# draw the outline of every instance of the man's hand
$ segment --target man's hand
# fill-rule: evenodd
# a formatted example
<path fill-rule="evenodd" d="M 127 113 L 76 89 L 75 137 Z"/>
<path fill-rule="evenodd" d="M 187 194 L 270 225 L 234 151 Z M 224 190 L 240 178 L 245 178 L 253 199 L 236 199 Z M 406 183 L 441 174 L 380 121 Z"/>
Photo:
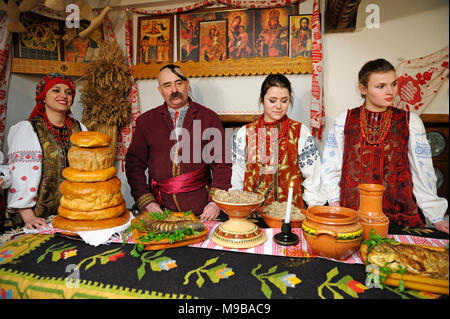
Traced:
<path fill-rule="evenodd" d="M 146 207 L 145 207 L 148 212 L 163 212 L 159 204 L 157 203 L 159 202 L 154 201 L 146 205 Z"/>
<path fill-rule="evenodd" d="M 219 215 L 220 214 L 220 210 L 217 205 L 213 202 L 209 202 L 205 207 L 202 214 L 198 217 L 202 220 L 212 220 L 216 219 Z"/>
<path fill-rule="evenodd" d="M 449 234 L 449 222 L 445 221 L 442 221 L 434 223 L 435 228 L 440 231 Z"/>

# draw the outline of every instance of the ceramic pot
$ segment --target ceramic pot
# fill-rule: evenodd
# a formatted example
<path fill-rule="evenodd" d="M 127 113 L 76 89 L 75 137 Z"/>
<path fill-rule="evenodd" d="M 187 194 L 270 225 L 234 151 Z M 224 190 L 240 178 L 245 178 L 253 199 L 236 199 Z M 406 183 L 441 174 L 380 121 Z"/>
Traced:
<path fill-rule="evenodd" d="M 358 186 L 360 194 L 360 203 L 358 212 L 359 221 L 363 229 L 363 240 L 367 239 L 371 230 L 374 229 L 376 233 L 382 236 L 388 236 L 389 221 L 388 217 L 383 213 L 382 206 L 383 194 L 385 187 L 380 184 L 361 184 Z"/>
<path fill-rule="evenodd" d="M 284 218 L 278 218 L 268 215 L 263 212 L 259 212 L 264 221 L 270 229 L 271 228 L 281 228 L 282 224 L 283 224 Z M 304 220 L 295 220 L 291 219 L 290 222 L 291 228 L 300 228 L 303 221 Z M 303 214 L 306 214 L 306 209 L 300 209 Z"/>
<path fill-rule="evenodd" d="M 361 243 L 363 230 L 358 220 L 356 211 L 352 209 L 344 207 L 320 206 L 307 208 L 306 217 L 302 224 L 303 236 L 312 249 L 314 253 L 321 256 L 341 260 L 345 259 L 349 256 L 354 253 Z"/>

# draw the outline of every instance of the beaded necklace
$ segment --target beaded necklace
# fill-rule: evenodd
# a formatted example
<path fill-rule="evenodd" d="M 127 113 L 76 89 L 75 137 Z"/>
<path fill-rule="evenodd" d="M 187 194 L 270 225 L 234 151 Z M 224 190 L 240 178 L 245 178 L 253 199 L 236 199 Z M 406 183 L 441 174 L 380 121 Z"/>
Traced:
<path fill-rule="evenodd" d="M 265 122 L 263 119 L 264 113 L 259 117 L 257 126 L 259 128 L 276 127 L 278 131 L 278 139 L 273 140 L 270 134 L 267 134 L 267 129 L 265 137 L 267 145 L 272 146 L 273 143 L 280 143 L 281 156 L 278 159 L 278 164 L 281 163 L 287 151 L 287 140 L 288 134 L 287 136 L 288 126 L 288 119 L 286 115 L 285 115 L 279 120 L 271 122 Z M 286 141 L 284 149 L 281 146 L 281 141 L 284 137 Z M 278 125 L 281 125 L 281 129 L 278 130 Z"/>
<path fill-rule="evenodd" d="M 51 123 L 46 115 L 43 116 L 44 120 L 47 127 L 51 133 L 54 138 L 56 144 L 57 144 L 66 154 L 71 146 L 70 137 L 72 134 L 72 129 L 71 122 L 68 116 L 66 116 L 65 122 L 64 126 L 60 127 L 56 126 Z"/>
<path fill-rule="evenodd" d="M 391 124 L 392 112 L 391 107 L 386 108 L 388 109 L 383 114 L 380 122 L 377 126 L 376 124 L 370 125 L 367 119 L 367 110 L 362 105 L 360 112 L 360 123 L 361 133 L 367 143 L 371 145 L 375 145 L 381 143 L 385 138 L 390 128 Z"/>

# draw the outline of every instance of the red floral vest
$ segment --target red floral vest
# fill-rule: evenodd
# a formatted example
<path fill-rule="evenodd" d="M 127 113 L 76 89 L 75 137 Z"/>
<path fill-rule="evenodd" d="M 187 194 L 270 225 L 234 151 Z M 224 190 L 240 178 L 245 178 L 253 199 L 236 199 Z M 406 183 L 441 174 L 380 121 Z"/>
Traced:
<path fill-rule="evenodd" d="M 264 207 L 274 201 L 284 202 L 287 201 L 289 185 L 293 180 L 293 197 L 292 201 L 293 205 L 299 208 L 304 208 L 305 205 L 302 198 L 302 190 L 301 185 L 303 178 L 299 168 L 298 155 L 298 142 L 300 134 L 301 123 L 287 118 L 288 124 L 287 137 L 279 139 L 278 150 L 278 155 L 277 159 L 283 157 L 280 164 L 275 165 L 276 169 L 272 169 L 264 164 L 264 161 L 268 162 L 268 158 L 270 154 L 275 153 L 270 148 L 271 143 L 266 143 L 266 158 L 258 151 L 260 141 L 265 139 L 265 136 L 258 136 L 258 121 L 247 124 L 246 129 L 247 161 L 243 187 L 244 191 L 254 192 L 265 196 Z M 274 163 L 273 158 L 270 163 Z"/>
<path fill-rule="evenodd" d="M 423 227 L 424 224 L 418 212 L 416 203 L 413 193 L 413 186 L 408 158 L 409 120 L 409 112 L 404 111 L 396 108 L 392 108 L 391 126 L 383 142 L 373 145 L 368 144 L 361 133 L 360 120 L 360 113 L 363 106 L 348 110 L 345 126 L 345 139 L 342 172 L 340 184 L 340 205 L 358 210 L 359 206 L 359 194 L 358 185 L 364 183 L 383 184 L 386 188 L 383 195 L 383 211 L 392 223 L 414 227 Z"/>

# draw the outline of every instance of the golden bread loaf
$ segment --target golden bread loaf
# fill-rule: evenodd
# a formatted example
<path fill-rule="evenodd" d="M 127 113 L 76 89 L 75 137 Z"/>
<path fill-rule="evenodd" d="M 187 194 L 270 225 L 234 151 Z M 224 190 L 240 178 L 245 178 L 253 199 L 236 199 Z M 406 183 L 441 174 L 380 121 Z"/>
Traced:
<path fill-rule="evenodd" d="M 111 141 L 111 137 L 107 134 L 96 131 L 81 131 L 71 135 L 70 140 L 75 146 L 84 147 L 99 147 L 108 146 Z"/>
<path fill-rule="evenodd" d="M 123 225 L 127 223 L 130 217 L 129 211 L 125 211 L 119 217 L 97 220 L 73 220 L 65 218 L 57 214 L 52 221 L 52 224 L 54 228 L 65 230 L 77 232 L 78 231 L 91 231 L 95 230 L 106 229 L 116 227 Z"/>
<path fill-rule="evenodd" d="M 62 194 L 60 205 L 71 210 L 84 211 L 92 211 L 117 206 L 123 202 L 123 198 L 121 192 L 121 182 L 116 176 L 106 181 L 96 182 L 91 183 L 87 182 L 72 182 L 65 180 L 60 184 L 59 189 Z"/>
<path fill-rule="evenodd" d="M 69 209 L 64 207 L 60 205 L 58 208 L 58 215 L 68 219 L 75 220 L 96 220 L 112 218 L 117 217 L 123 213 L 126 209 L 124 200 L 122 203 L 116 206 L 110 207 L 103 209 L 91 211 L 79 211 Z"/>
<path fill-rule="evenodd" d="M 75 169 L 89 171 L 106 169 L 114 165 L 114 153 L 112 148 L 108 147 L 101 147 L 89 148 L 73 146 L 68 150 L 68 156 L 69 166 Z"/>
<path fill-rule="evenodd" d="M 94 182 L 105 181 L 114 177 L 117 173 L 117 169 L 113 166 L 105 169 L 89 171 L 81 170 L 70 167 L 65 168 L 62 172 L 64 178 L 71 182 Z"/>

